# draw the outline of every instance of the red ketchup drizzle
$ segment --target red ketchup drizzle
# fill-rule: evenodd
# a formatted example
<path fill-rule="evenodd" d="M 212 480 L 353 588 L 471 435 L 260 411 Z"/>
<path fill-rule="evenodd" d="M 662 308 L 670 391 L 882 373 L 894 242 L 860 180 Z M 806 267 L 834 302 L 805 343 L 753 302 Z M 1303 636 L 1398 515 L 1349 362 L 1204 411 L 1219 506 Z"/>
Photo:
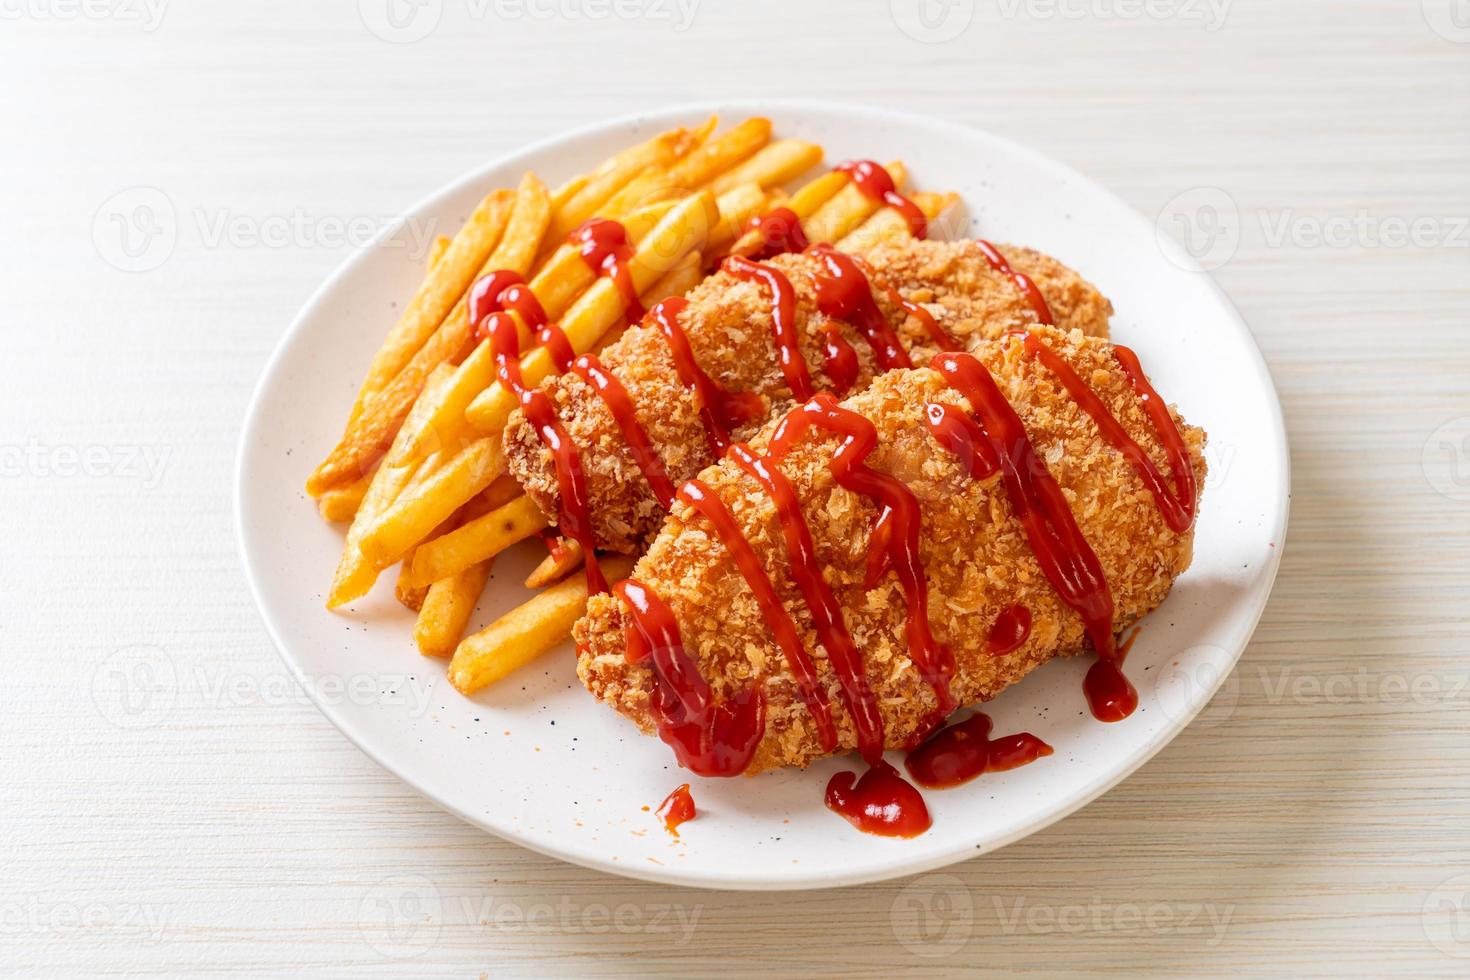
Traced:
<path fill-rule="evenodd" d="M 483 328 L 485 317 L 491 313 L 509 311 L 517 313 L 537 344 L 547 349 L 559 371 L 566 372 L 575 356 L 575 351 L 559 325 L 549 321 L 539 301 L 518 273 L 508 270 L 499 270 L 476 280 L 471 290 L 469 305 L 471 322 Z M 482 340 L 488 335 L 483 329 L 476 331 Z"/>
<path fill-rule="evenodd" d="M 1029 609 L 1023 605 L 1013 604 L 1002 611 L 993 625 L 988 637 L 987 648 L 990 656 L 1001 656 L 1009 653 L 1020 647 L 1030 635 L 1032 622 L 1032 615 Z"/>
<path fill-rule="evenodd" d="M 842 163 L 835 167 L 836 171 L 847 173 L 859 190 L 869 199 L 878 200 L 898 211 L 905 220 L 913 237 L 923 239 L 927 237 L 927 221 L 921 209 L 910 199 L 898 192 L 893 178 L 883 166 L 871 160 L 857 160 Z"/>
<path fill-rule="evenodd" d="M 874 500 L 881 508 L 869 546 L 869 577 L 874 579 L 890 566 L 897 575 L 905 595 L 908 610 L 907 629 L 910 657 L 935 693 L 940 719 L 954 709 L 955 703 L 949 687 L 955 668 L 951 652 L 934 638 L 929 624 L 927 582 L 921 561 L 919 544 L 922 519 L 920 504 L 912 492 L 899 480 L 868 467 L 864 462 L 877 445 L 877 432 L 872 422 L 857 413 L 839 406 L 835 397 L 824 392 L 784 417 L 771 438 L 769 460 L 779 462 L 812 425 L 823 429 L 843 439 L 829 465 L 838 485 Z M 874 554 L 886 554 L 886 561 Z"/>
<path fill-rule="evenodd" d="M 841 772 L 834 775 L 825 789 L 825 805 L 863 832 L 883 836 L 910 838 L 923 834 L 933 823 L 921 794 L 889 764 L 879 759 L 858 780 L 854 772 Z"/>
<path fill-rule="evenodd" d="M 650 662 L 655 687 L 650 705 L 661 739 L 671 746 L 680 765 L 701 776 L 733 776 L 745 771 L 764 733 L 764 699 L 758 686 L 729 701 L 716 705 L 711 691 L 694 662 L 685 651 L 678 625 L 668 605 L 650 588 L 630 578 L 613 587 L 630 614 L 631 625 L 626 631 L 628 663 Z"/>
<path fill-rule="evenodd" d="M 1113 658 L 1115 650 L 1112 626 L 1114 607 L 1111 593 L 1096 556 L 1075 522 L 1066 498 L 1030 442 L 1024 426 L 984 365 L 970 354 L 945 353 L 935 356 L 933 366 L 965 398 L 982 420 L 976 431 L 983 439 L 972 439 L 970 430 L 957 439 L 953 427 L 939 429 L 932 411 L 927 420 L 937 439 L 952 451 L 971 454 L 971 458 L 960 457 L 971 473 L 984 470 L 992 459 L 999 464 L 1012 508 L 1047 579 L 1066 604 L 1079 614 L 1099 656 Z M 984 451 L 979 447 L 988 446 L 990 460 L 973 459 Z"/>
<path fill-rule="evenodd" d="M 814 393 L 811 379 L 800 349 L 795 321 L 796 296 L 789 279 L 779 270 L 772 266 L 751 261 L 739 256 L 732 256 L 725 261 L 724 268 L 739 280 L 763 283 L 770 294 L 774 337 L 784 378 L 795 399 L 802 401 L 808 400 Z"/>
<path fill-rule="evenodd" d="M 810 610 L 815 628 L 836 675 L 855 729 L 859 752 L 870 765 L 880 763 L 884 740 L 882 719 L 868 683 L 862 658 L 845 624 L 839 604 L 822 574 L 808 525 L 802 513 L 794 487 L 770 458 L 758 456 L 743 443 L 733 443 L 728 456 L 760 483 L 775 505 L 787 551 L 791 572 Z"/>
<path fill-rule="evenodd" d="M 751 220 L 751 230 L 758 232 L 761 238 L 761 247 L 749 257 L 760 262 L 783 253 L 804 251 L 809 244 L 797 214 L 788 207 L 777 207 L 765 215 Z"/>
<path fill-rule="evenodd" d="M 1010 770 L 1053 754 L 1053 749 L 1041 739 L 1027 732 L 990 739 L 991 719 L 983 713 L 978 713 L 935 734 L 907 756 L 905 764 L 911 776 L 920 786 L 937 789 L 958 786 L 986 772 Z"/>
<path fill-rule="evenodd" d="M 911 362 L 893 329 L 877 306 L 867 277 L 853 258 L 827 245 L 818 245 L 811 248 L 810 254 L 818 260 L 824 271 L 814 277 L 817 306 L 826 316 L 850 323 L 862 335 L 873 351 L 876 363 L 881 371 L 913 367 Z M 841 393 L 851 387 L 850 379 L 846 386 L 837 386 Z"/>
<path fill-rule="evenodd" d="M 696 817 L 697 813 L 690 789 L 690 785 L 686 783 L 679 786 L 669 794 L 657 808 L 656 813 L 662 820 L 667 831 L 675 837 L 679 836 L 677 828 L 683 823 Z"/>
<path fill-rule="evenodd" d="M 1171 492 L 1164 478 L 1147 454 L 1127 433 L 1095 392 L 1059 354 L 1033 333 L 1023 333 L 1022 340 L 1025 351 L 1059 378 L 1072 397 L 1092 417 L 1104 439 L 1124 456 L 1153 496 L 1166 524 L 1178 534 L 1188 530 L 1193 521 L 1196 496 L 1194 474 L 1178 430 L 1159 397 L 1144 379 L 1136 357 L 1131 350 L 1116 347 L 1117 357 L 1137 392 L 1141 384 L 1148 392 L 1141 395 L 1161 441 L 1168 447 L 1177 491 Z"/>
<path fill-rule="evenodd" d="M 662 461 L 642 425 L 637 418 L 632 398 L 624 385 L 592 354 L 578 356 L 571 368 L 572 372 L 583 379 L 599 396 L 612 415 L 632 453 L 633 457 L 661 506 L 666 510 L 672 506 L 675 490 Z"/>
<path fill-rule="evenodd" d="M 1105 722 L 1115 722 L 1130 716 L 1137 706 L 1138 700 L 1137 692 L 1122 672 L 1121 665 L 1138 634 L 1136 629 L 1120 646 L 1114 658 L 1099 658 L 1090 668 L 1084 680 L 1084 691 L 1091 713 L 1099 720 Z"/>
<path fill-rule="evenodd" d="M 934 343 L 942 351 L 962 351 L 961 345 L 940 326 L 933 314 L 919 304 L 907 299 L 893 286 L 885 284 L 884 289 L 890 300 L 919 321 Z"/>
<path fill-rule="evenodd" d="M 559 488 L 559 528 L 562 534 L 578 542 L 587 558 L 584 569 L 590 594 L 607 591 L 607 583 L 595 559 L 586 481 L 579 454 L 557 416 L 554 404 L 546 393 L 539 389 L 529 389 L 523 384 L 520 362 L 520 342 L 514 317 L 501 310 L 486 313 L 477 324 L 477 334 L 490 341 L 500 383 L 515 394 L 524 413 L 543 443 L 553 453 Z M 476 308 L 472 298 L 472 312 Z"/>
<path fill-rule="evenodd" d="M 730 430 L 759 418 L 764 412 L 764 401 L 753 392 L 730 393 L 708 376 L 695 359 L 687 335 L 680 325 L 679 318 L 689 304 L 685 299 L 676 297 L 663 300 L 650 309 L 649 316 L 665 336 L 677 372 L 686 389 L 693 391 L 699 403 L 699 411 L 715 456 L 722 456 L 728 447 Z"/>
<path fill-rule="evenodd" d="M 578 247 L 583 260 L 597 273 L 611 278 L 622 295 L 627 319 L 632 322 L 642 318 L 644 311 L 629 265 L 634 253 L 628 242 L 626 230 L 619 222 L 604 218 L 592 218 L 584 223 L 569 236 L 568 243 Z"/>
<path fill-rule="evenodd" d="M 1005 258 L 992 244 L 984 240 L 977 240 L 976 244 L 993 269 L 997 272 L 1011 279 L 1021 291 L 1031 306 L 1039 322 L 1044 325 L 1055 325 L 1053 315 L 1043 295 L 1030 277 L 1022 273 L 1014 271 Z"/>
<path fill-rule="evenodd" d="M 677 498 L 709 520 L 726 549 L 731 555 L 762 610 L 765 622 L 785 655 L 801 696 L 811 714 L 824 750 L 831 751 L 836 748 L 837 738 L 829 707 L 815 668 L 802 643 L 796 625 L 785 608 L 754 550 L 738 526 L 726 505 L 701 481 L 693 479 L 681 486 Z"/>
<path fill-rule="evenodd" d="M 840 328 L 835 322 L 828 320 L 823 323 L 821 327 L 824 345 L 824 355 L 823 372 L 829 379 L 836 390 L 845 393 L 851 390 L 856 381 L 859 370 L 859 364 L 856 352 L 843 336 Z"/>

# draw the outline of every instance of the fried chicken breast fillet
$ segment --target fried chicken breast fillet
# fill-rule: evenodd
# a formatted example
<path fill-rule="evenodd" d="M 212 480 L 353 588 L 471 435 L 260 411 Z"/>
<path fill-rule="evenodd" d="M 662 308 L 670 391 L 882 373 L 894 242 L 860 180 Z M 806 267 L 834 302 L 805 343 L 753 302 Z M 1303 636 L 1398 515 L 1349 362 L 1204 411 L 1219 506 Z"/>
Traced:
<path fill-rule="evenodd" d="M 962 349 L 1036 323 L 1036 314 L 1012 279 L 994 270 L 974 242 L 905 241 L 882 243 L 861 256 L 871 270 L 873 297 L 915 364 L 924 364 L 938 349 L 925 326 L 888 296 L 885 285 L 928 310 Z M 792 393 L 781 370 L 773 330 L 771 293 L 763 286 L 720 270 L 691 291 L 681 323 L 697 363 L 717 384 L 731 392 L 755 392 L 766 409 L 751 423 L 730 433 L 733 439 L 749 438 L 767 419 L 792 405 Z M 665 516 L 612 413 L 584 379 L 569 373 L 543 382 L 573 443 L 578 447 L 586 479 L 594 536 L 602 549 L 636 554 L 659 529 Z M 656 326 L 635 324 L 599 356 L 603 364 L 628 390 L 638 418 L 675 486 L 693 476 L 715 459 L 696 398 L 683 386 L 665 338 Z M 796 294 L 795 329 L 816 390 L 831 387 L 821 369 L 828 325 L 834 325 L 859 357 L 855 392 L 866 386 L 876 373 L 872 349 L 848 323 L 832 320 L 818 311 L 812 276 L 820 271 L 818 259 L 805 253 L 777 256 L 768 263 L 786 274 Z M 1012 269 L 1033 279 L 1060 326 L 1105 338 L 1112 309 L 1110 302 L 1075 272 L 1050 257 L 1025 247 L 1001 246 Z M 511 418 L 503 438 L 509 470 L 545 514 L 555 522 L 559 495 L 554 459 L 519 409 Z"/>
<path fill-rule="evenodd" d="M 841 404 L 874 423 L 879 441 L 866 463 L 904 483 L 921 504 L 920 554 L 927 579 L 930 624 L 935 638 L 952 652 L 956 667 L 950 687 L 956 705 L 987 701 L 1052 657 L 1077 654 L 1086 648 L 1083 620 L 1052 587 L 1042 570 L 999 473 L 977 480 L 926 429 L 926 403 L 972 408 L 938 371 L 924 368 L 889 372 Z M 1019 336 L 981 345 L 975 352 L 1022 422 L 1037 455 L 1063 490 L 1077 525 L 1099 560 L 1115 605 L 1113 628 L 1118 631 L 1156 607 L 1191 561 L 1193 530 L 1172 531 L 1145 482 L 1048 368 L 1026 354 Z M 679 502 L 632 575 L 655 591 L 675 614 L 685 651 L 720 702 L 759 686 L 765 697 L 765 729 L 746 772 L 784 766 L 805 766 L 825 754 L 788 664 L 752 592 L 709 522 L 697 510 Z M 813 428 L 779 464 L 796 489 L 825 576 L 839 602 L 882 716 L 886 748 L 906 748 L 934 722 L 937 696 L 909 656 L 905 595 L 891 570 L 870 590 L 864 588 L 866 548 L 878 509 L 871 499 L 839 486 L 830 467 L 839 437 Z M 809 610 L 796 586 L 772 498 L 729 457 L 698 476 L 732 512 L 795 623 L 830 707 L 841 751 L 856 747 L 855 730 Z M 625 630 L 633 621 L 618 595 L 594 596 L 576 628 L 579 676 L 589 691 L 649 732 L 656 730 L 650 702 L 655 680 L 646 663 L 630 664 L 625 655 Z M 1108 343 L 1071 331 L 1035 327 L 1033 332 L 1079 374 L 1162 474 L 1173 481 L 1165 449 Z M 1002 611 L 1019 602 L 1032 612 L 1031 632 L 1020 647 L 1000 657 L 989 654 L 986 638 Z M 1195 475 L 1194 487 L 1203 487 L 1205 433 L 1171 411 Z M 769 442 L 774 422 L 750 443 L 758 452 Z"/>

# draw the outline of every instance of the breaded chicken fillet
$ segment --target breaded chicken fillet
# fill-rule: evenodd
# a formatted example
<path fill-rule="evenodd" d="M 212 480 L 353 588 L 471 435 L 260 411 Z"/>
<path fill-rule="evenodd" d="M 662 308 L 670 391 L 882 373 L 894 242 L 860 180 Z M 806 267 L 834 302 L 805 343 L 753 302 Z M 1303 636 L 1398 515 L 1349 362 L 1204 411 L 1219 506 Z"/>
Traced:
<path fill-rule="evenodd" d="M 967 349 L 1010 330 L 1037 324 L 1037 312 L 1013 277 L 997 270 L 975 242 L 904 241 L 882 243 L 861 257 L 876 306 L 915 366 L 923 364 L 939 349 L 933 331 L 939 330 L 951 349 Z M 776 339 L 771 289 L 763 281 L 743 280 L 725 268 L 692 290 L 678 319 L 695 362 L 715 384 L 746 403 L 748 418 L 731 426 L 730 437 L 749 438 L 769 417 L 790 407 L 794 396 Z M 543 382 L 582 461 L 595 540 L 602 549 L 636 554 L 662 525 L 665 514 L 613 414 L 587 381 L 571 372 Z M 685 386 L 665 335 L 657 325 L 646 322 L 631 327 L 600 356 L 602 364 L 626 388 L 640 423 L 673 485 L 690 478 L 717 458 L 699 397 Z M 800 360 L 816 392 L 835 388 L 824 366 L 834 330 L 857 360 L 850 391 L 865 388 L 881 367 L 872 347 L 847 320 L 831 318 L 819 311 L 816 278 L 829 272 L 816 254 L 802 253 L 776 256 L 767 263 L 785 276 L 795 294 L 793 331 L 800 345 Z M 1059 326 L 1104 338 L 1112 305 L 1076 273 L 1050 257 L 1026 248 L 1001 246 L 1011 269 L 1032 279 Z M 554 523 L 558 513 L 559 487 L 554 459 L 522 412 L 516 411 L 506 428 L 504 443 L 510 472 Z M 932 325 L 903 308 L 894 293 L 931 315 Z"/>
<path fill-rule="evenodd" d="M 839 406 L 870 421 L 878 437 L 865 465 L 907 486 L 919 505 L 918 553 L 927 590 L 927 626 L 953 659 L 948 705 L 915 659 L 907 595 L 894 568 L 866 586 L 868 545 L 880 509 L 874 499 L 839 485 L 832 461 L 843 440 L 823 429 L 809 429 L 777 464 L 797 494 L 823 577 L 836 598 L 879 714 L 885 748 L 909 747 L 953 707 L 988 700 L 1049 659 L 1098 647 L 1097 631 L 1088 632 L 1076 598 L 1064 599 L 1038 558 L 1034 504 L 1024 516 L 1005 468 L 978 477 L 960 452 L 936 439 L 934 419 L 947 412 L 985 421 L 985 430 L 1020 454 L 1019 440 L 987 419 L 940 369 L 890 371 Z M 1050 474 L 1079 533 L 1094 554 L 1113 607 L 1102 625 L 1104 642 L 1158 605 L 1191 561 L 1192 518 L 1205 473 L 1204 432 L 1179 420 L 1157 397 L 1145 400 L 1123 369 L 1125 351 L 1077 330 L 1037 329 L 981 345 L 974 353 L 1023 426 L 1035 456 L 1018 455 L 1031 475 Z M 717 704 L 733 704 L 756 693 L 764 700 L 763 730 L 745 771 L 797 765 L 859 745 L 852 712 L 805 595 L 794 580 L 791 556 L 771 493 L 739 461 L 739 448 L 698 476 L 699 483 L 723 503 L 754 551 L 810 659 L 836 734 L 835 744 L 826 744 L 768 616 L 717 530 L 701 512 L 681 501 L 632 574 L 672 611 L 685 655 Z M 631 664 L 627 655 L 632 618 L 626 597 L 616 592 L 593 597 L 576 630 L 580 677 L 589 691 L 651 733 L 657 727 L 653 699 L 659 692 L 650 660 Z M 1039 342 L 1070 368 L 1147 460 L 1132 459 L 1035 350 Z M 1003 612 L 1019 605 L 1029 612 L 1031 630 L 1019 646 L 998 656 L 989 638 Z M 760 454 L 772 440 L 773 421 L 749 445 Z M 1177 491 L 1171 524 L 1165 496 Z M 1162 480 L 1147 480 L 1148 463 Z"/>

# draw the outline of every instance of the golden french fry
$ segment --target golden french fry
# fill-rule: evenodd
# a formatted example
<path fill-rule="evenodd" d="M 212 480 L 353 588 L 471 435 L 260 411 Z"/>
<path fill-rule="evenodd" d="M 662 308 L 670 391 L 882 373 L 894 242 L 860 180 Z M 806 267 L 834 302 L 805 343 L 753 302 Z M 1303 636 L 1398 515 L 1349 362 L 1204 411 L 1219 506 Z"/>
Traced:
<path fill-rule="evenodd" d="M 682 296 L 704 279 L 703 253 L 695 252 L 685 257 L 680 264 L 666 273 L 641 295 L 640 302 L 646 309 L 667 298 Z M 607 346 L 609 336 L 605 335 L 603 341 L 599 342 L 599 347 Z"/>
<path fill-rule="evenodd" d="M 558 538 L 555 547 L 530 574 L 525 581 L 525 586 L 529 589 L 540 589 L 559 581 L 572 571 L 582 565 L 584 556 L 581 546 L 574 540 L 566 538 Z"/>
<path fill-rule="evenodd" d="M 834 242 L 843 238 L 884 205 L 879 201 L 871 199 L 850 181 L 802 223 L 807 238 L 811 243 Z M 895 161 L 885 166 L 898 189 L 902 189 L 906 180 L 906 167 L 900 162 Z"/>
<path fill-rule="evenodd" d="M 561 209 L 572 197 L 583 189 L 590 182 L 591 174 L 585 174 L 571 178 L 551 193 L 551 204 L 553 211 Z"/>
<path fill-rule="evenodd" d="M 524 495 L 524 491 L 514 478 L 506 474 L 498 477 L 481 493 L 479 497 L 466 507 L 467 516 L 473 518 L 497 509 Z"/>
<path fill-rule="evenodd" d="M 379 466 L 349 528 L 327 603 L 328 609 L 335 609 L 366 594 L 372 587 L 382 566 L 369 560 L 361 551 L 361 543 L 372 525 L 391 507 L 401 491 L 410 483 L 419 468 L 431 466 L 432 458 L 402 467 Z M 445 365 L 432 373 L 425 388 L 430 394 L 447 381 L 451 372 Z"/>
<path fill-rule="evenodd" d="M 547 526 L 547 518 L 529 497 L 522 496 L 445 534 L 425 542 L 414 549 L 410 581 L 417 586 L 425 587 L 456 574 L 495 555 Z"/>
<path fill-rule="evenodd" d="M 436 237 L 431 245 L 426 264 L 426 269 L 431 270 L 441 260 L 451 244 L 451 238 L 441 235 Z"/>
<path fill-rule="evenodd" d="M 768 143 L 772 129 L 770 119 L 752 116 L 723 133 L 708 140 L 669 168 L 667 178 L 673 186 L 691 190 L 697 188 L 751 156 Z"/>
<path fill-rule="evenodd" d="M 421 653 L 426 656 L 450 657 L 456 649 L 482 592 L 490 576 L 492 560 L 486 560 L 452 577 L 435 583 L 427 590 L 414 626 L 414 639 Z"/>
<path fill-rule="evenodd" d="M 586 612 L 587 588 L 583 576 L 573 576 L 533 597 L 527 602 L 509 612 L 485 629 L 460 641 L 449 668 L 449 679 L 458 690 L 468 695 L 504 677 L 565 639 L 576 621 Z M 633 558 L 618 555 L 601 559 L 601 569 L 610 582 L 624 579 L 632 570 Z"/>
<path fill-rule="evenodd" d="M 352 411 L 352 419 L 356 418 L 366 400 L 389 383 L 427 340 L 469 285 L 480 265 L 497 244 L 509 216 L 513 195 L 508 191 L 496 190 L 487 195 L 455 236 L 441 261 L 435 263 L 371 362 Z"/>
<path fill-rule="evenodd" d="M 453 380 L 445 387 L 424 417 L 424 422 L 396 452 L 387 458 L 390 465 L 402 465 L 410 460 L 440 451 L 464 434 L 468 427 L 463 418 L 464 410 L 475 395 L 491 382 L 494 368 L 488 351 L 482 343 L 460 365 Z M 543 183 L 533 174 L 527 173 L 518 191 L 516 206 L 500 243 L 485 264 L 487 269 L 512 271 L 525 276 L 542 239 L 549 219 L 549 197 Z M 467 305 L 463 313 L 468 317 Z"/>
<path fill-rule="evenodd" d="M 692 252 L 701 250 L 719 216 L 716 201 L 707 191 L 676 202 L 663 220 L 640 241 L 627 267 L 640 294 Z M 624 303 L 615 283 L 601 277 L 569 310 L 561 325 L 573 348 L 580 354 L 590 350 L 601 336 L 623 317 Z M 497 382 L 480 394 L 466 412 L 467 417 L 480 432 L 499 434 L 516 403 L 515 395 Z M 524 383 L 529 387 L 537 384 L 555 370 L 550 353 L 543 348 L 536 348 L 523 357 L 521 367 Z"/>
<path fill-rule="evenodd" d="M 577 248 L 563 243 L 539 269 L 529 285 L 549 318 L 558 320 L 572 304 L 597 278 L 597 272 L 588 266 Z M 615 213 L 606 215 L 622 221 L 629 238 L 635 243 L 643 238 L 674 207 L 674 200 L 651 202 L 629 214 Z"/>
<path fill-rule="evenodd" d="M 751 157 L 712 179 L 707 186 L 713 193 L 721 194 L 743 183 L 755 183 L 765 189 L 776 187 L 797 177 L 819 164 L 824 156 L 821 145 L 793 139 L 787 139 L 769 143 Z"/>
<path fill-rule="evenodd" d="M 517 190 L 513 208 L 500 241 L 485 264 L 491 271 L 500 270 L 512 271 L 522 276 L 528 275 L 533 261 L 541 246 L 550 221 L 552 204 L 550 196 L 544 183 L 534 173 L 526 172 Z"/>
<path fill-rule="evenodd" d="M 850 233 L 838 241 L 837 247 L 843 251 L 856 252 L 868 249 L 882 241 L 899 240 L 911 237 L 909 226 L 902 214 L 892 208 L 883 207 Z M 949 206 L 957 200 L 957 196 L 926 192 L 911 194 L 911 198 L 931 223 Z"/>
<path fill-rule="evenodd" d="M 710 255 L 721 255 L 743 233 L 751 218 L 764 212 L 767 196 L 757 183 L 745 183 L 728 190 L 717 199 L 720 212 L 720 219 L 711 231 L 705 250 Z"/>
<path fill-rule="evenodd" d="M 344 481 L 355 479 L 387 450 L 421 388 L 428 371 L 447 361 L 457 362 L 472 349 L 467 298 L 462 296 L 441 324 L 396 377 L 367 401 L 355 426 L 308 481 L 308 492 L 320 492 Z M 499 269 L 526 272 L 549 220 L 549 200 L 543 183 L 533 174 L 527 173 L 517 194 L 515 213 L 509 218 L 502 249 L 498 246 L 481 266 L 482 274 Z M 429 431 L 428 437 L 438 435 L 433 448 L 442 448 L 445 434 L 441 425 Z M 417 447 L 416 455 L 422 455 L 424 435 L 417 433 L 408 445 Z M 447 414 L 442 412 L 430 414 L 431 421 Z M 453 387 L 446 389 L 445 395 L 453 394 Z M 400 464 L 406 460 L 401 454 L 397 459 Z"/>
<path fill-rule="evenodd" d="M 395 586 L 395 596 L 399 602 L 407 608 L 416 612 L 420 611 L 428 591 L 428 587 L 415 586 L 412 581 L 411 570 L 411 562 L 412 552 L 406 555 L 400 567 L 399 573 Z"/>
<path fill-rule="evenodd" d="M 548 234 L 548 242 L 559 244 L 576 228 L 595 214 L 608 199 L 641 172 L 653 167 L 666 168 L 683 152 L 687 151 L 691 135 L 689 129 L 678 127 L 621 152 L 602 165 L 579 190 L 572 194 L 553 213 Z"/>
<path fill-rule="evenodd" d="M 805 222 L 849 183 L 850 179 L 844 172 L 830 171 L 805 184 L 787 201 L 779 205 L 787 208 L 796 214 L 799 220 Z M 728 254 L 747 256 L 759 251 L 763 243 L 759 230 L 752 230 L 741 235 L 730 248 Z"/>
<path fill-rule="evenodd" d="M 379 568 L 386 567 L 428 536 L 460 507 L 487 488 L 504 470 L 505 462 L 498 438 L 480 438 L 468 444 L 410 493 L 405 493 L 374 518 L 361 537 L 360 547 L 364 556 Z M 398 468 L 407 469 L 416 464 Z"/>
<path fill-rule="evenodd" d="M 370 473 L 343 487 L 325 492 L 318 500 L 318 507 L 323 518 L 330 522 L 345 522 L 353 519 L 372 481 L 374 474 Z"/>

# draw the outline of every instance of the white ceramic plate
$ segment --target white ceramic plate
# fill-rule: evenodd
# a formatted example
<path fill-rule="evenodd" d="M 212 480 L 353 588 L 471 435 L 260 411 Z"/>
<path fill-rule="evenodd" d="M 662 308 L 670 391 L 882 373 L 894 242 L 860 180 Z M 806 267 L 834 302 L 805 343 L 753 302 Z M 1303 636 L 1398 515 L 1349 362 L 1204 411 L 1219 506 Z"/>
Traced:
<path fill-rule="evenodd" d="M 786 889 L 858 883 L 930 869 L 984 853 L 1047 826 L 1115 785 L 1165 745 L 1206 704 L 1234 665 L 1263 610 L 1283 546 L 1288 504 L 1288 455 L 1279 405 L 1265 365 L 1244 323 L 1208 275 L 1115 196 L 1065 167 L 1001 138 L 934 119 L 832 104 L 763 102 L 687 107 L 600 124 L 501 158 L 419 204 L 377 243 L 352 258 L 313 295 L 268 362 L 245 422 L 238 465 L 237 526 L 248 575 L 269 633 L 289 666 L 333 723 L 380 764 L 462 819 L 539 851 L 605 871 L 673 883 L 742 889 Z M 1126 668 L 1141 693 L 1139 710 L 1122 724 L 1100 725 L 1087 712 L 1080 687 L 1087 660 L 1053 662 L 988 706 L 998 733 L 1030 729 L 1056 748 L 1053 757 L 926 796 L 935 821 L 929 833 L 909 841 L 861 835 L 821 804 L 825 781 L 853 758 L 746 779 L 698 779 L 677 769 L 667 748 L 588 696 L 576 681 L 570 643 L 474 698 L 463 697 L 443 679 L 443 664 L 420 657 L 411 640 L 412 617 L 392 599 L 392 573 L 347 616 L 326 613 L 322 600 L 341 547 L 341 529 L 324 523 L 301 489 L 310 469 L 337 436 L 365 365 L 423 273 L 411 228 L 455 229 L 487 188 L 513 185 L 528 167 L 554 185 L 653 130 L 701 119 L 717 109 L 727 121 L 758 113 L 772 117 L 778 133 L 820 141 L 832 162 L 851 157 L 906 160 L 916 187 L 957 190 L 967 203 L 972 235 L 1035 246 L 1077 268 L 1115 303 L 1114 338 L 1136 349 L 1159 391 L 1208 432 L 1210 473 L 1198 526 L 1193 565 L 1145 625 Z M 538 555 L 531 544 L 501 558 L 476 618 L 482 624 L 527 597 L 521 581 Z M 673 840 L 645 809 L 688 778 L 701 814 Z"/>

